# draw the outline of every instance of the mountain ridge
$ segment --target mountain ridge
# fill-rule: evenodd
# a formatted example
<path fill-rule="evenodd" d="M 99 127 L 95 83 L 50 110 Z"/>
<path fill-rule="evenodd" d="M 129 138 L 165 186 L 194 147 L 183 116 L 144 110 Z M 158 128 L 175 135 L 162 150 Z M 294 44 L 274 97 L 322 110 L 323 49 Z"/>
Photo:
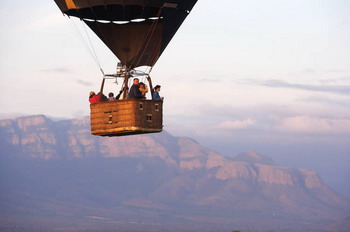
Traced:
<path fill-rule="evenodd" d="M 105 212 L 111 211 L 122 217 L 128 218 L 127 215 L 144 220 L 159 221 L 162 217 L 169 225 L 175 221 L 195 226 L 205 222 L 212 228 L 219 222 L 224 226 L 235 225 L 252 229 L 250 225 L 252 220 L 266 229 L 270 225 L 265 225 L 264 218 L 280 229 L 294 221 L 293 231 L 311 229 L 329 231 L 348 215 L 350 206 L 349 200 L 337 194 L 327 186 L 314 171 L 303 169 L 292 169 L 275 164 L 271 159 L 254 151 L 248 151 L 233 158 L 226 157 L 201 145 L 193 139 L 182 137 L 175 137 L 166 132 L 155 134 L 110 138 L 90 136 L 89 119 L 53 121 L 42 115 L 0 121 L 0 144 L 2 148 L 1 157 L 4 161 L 2 174 L 10 177 L 4 181 L 8 194 L 1 194 L 2 202 L 11 202 L 16 205 L 16 200 L 24 198 L 27 205 L 36 205 L 29 207 L 18 206 L 31 211 L 36 207 L 42 207 L 34 195 L 48 200 L 49 212 L 58 207 L 55 202 L 66 205 L 70 197 L 76 200 L 78 215 L 83 216 L 83 208 L 90 207 L 95 214 L 85 220 L 90 222 L 99 217 L 108 218 Z M 0 211 L 3 215 L 13 215 L 13 211 L 20 214 L 24 212 L 10 204 Z M 28 181 L 24 183 L 14 175 L 13 179 L 22 184 L 14 187 L 11 183 L 11 173 L 16 173 Z M 70 212 L 65 205 L 63 212 L 58 209 L 58 213 L 64 215 Z M 147 211 L 151 216 L 142 215 L 141 211 Z M 5 166 L 11 161 L 14 169 Z M 21 191 L 25 190 L 29 195 L 23 195 Z M 42 217 L 41 213 L 35 211 L 38 216 Z M 27 183 L 34 183 L 32 188 Z M 82 199 L 78 194 L 84 194 Z"/>

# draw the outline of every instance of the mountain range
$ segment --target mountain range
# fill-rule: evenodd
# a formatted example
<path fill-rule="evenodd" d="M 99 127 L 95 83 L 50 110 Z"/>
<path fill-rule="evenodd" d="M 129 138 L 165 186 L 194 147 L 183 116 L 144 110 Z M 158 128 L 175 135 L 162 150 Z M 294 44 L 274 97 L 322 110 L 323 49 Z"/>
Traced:
<path fill-rule="evenodd" d="M 88 118 L 54 121 L 43 115 L 35 115 L 0 121 L 0 231 L 151 231 L 346 231 L 350 231 L 350 200 L 338 194 L 328 187 L 314 171 L 303 169 L 292 169 L 278 165 L 271 159 L 255 151 L 247 151 L 232 158 L 227 157 L 209 149 L 190 138 L 173 136 L 165 131 L 157 134 L 117 137 L 99 137 L 90 135 L 90 123 Z"/>

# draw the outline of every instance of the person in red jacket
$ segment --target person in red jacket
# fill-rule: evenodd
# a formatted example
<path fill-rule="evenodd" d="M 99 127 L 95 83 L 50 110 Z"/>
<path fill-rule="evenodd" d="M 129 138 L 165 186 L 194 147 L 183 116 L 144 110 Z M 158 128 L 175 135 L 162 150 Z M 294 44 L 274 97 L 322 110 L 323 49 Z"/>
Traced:
<path fill-rule="evenodd" d="M 101 98 L 102 93 L 101 95 L 101 93 L 97 94 L 96 95 L 94 91 L 91 91 L 90 93 L 89 100 L 90 104 L 94 104 L 100 102 Z"/>

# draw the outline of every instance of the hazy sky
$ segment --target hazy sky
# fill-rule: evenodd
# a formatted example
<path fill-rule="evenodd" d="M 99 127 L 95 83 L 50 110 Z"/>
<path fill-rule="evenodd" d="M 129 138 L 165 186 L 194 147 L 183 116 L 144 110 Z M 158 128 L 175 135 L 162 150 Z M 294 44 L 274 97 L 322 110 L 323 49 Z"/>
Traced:
<path fill-rule="evenodd" d="M 192 137 L 211 148 L 230 156 L 248 149 L 253 149 L 273 157 L 277 162 L 296 167 L 304 166 L 321 172 L 325 180 L 350 197 L 350 188 L 344 185 L 350 177 L 350 5 L 349 0 L 219 0 L 199 0 L 197 4 L 152 70 L 153 83 L 162 85 L 161 95 L 165 97 L 164 116 L 164 129 L 175 135 Z M 90 55 L 79 36 L 78 30 L 85 36 L 84 28 L 79 21 L 70 20 L 62 15 L 54 1 L 36 1 L 2 0 L 0 4 L 1 45 L 1 90 L 0 94 L 1 114 L 7 116 L 15 113 L 28 114 L 43 114 L 55 117 L 70 118 L 89 114 L 88 92 L 99 89 L 102 76 L 98 66 Z M 89 34 L 102 67 L 106 73 L 114 72 L 117 61 L 112 54 L 94 35 Z M 112 81 L 107 81 L 106 92 L 119 90 Z"/>

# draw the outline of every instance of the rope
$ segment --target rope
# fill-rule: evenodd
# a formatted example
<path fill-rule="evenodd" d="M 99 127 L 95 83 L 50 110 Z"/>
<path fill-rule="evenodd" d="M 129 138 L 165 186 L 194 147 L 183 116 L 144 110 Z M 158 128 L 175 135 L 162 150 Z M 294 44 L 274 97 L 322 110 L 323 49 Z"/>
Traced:
<path fill-rule="evenodd" d="M 87 37 L 90 44 L 90 46 L 92 50 L 93 54 L 95 58 L 95 60 L 97 63 L 103 75 L 104 73 L 101 66 L 101 65 L 95 50 L 90 38 L 90 37 L 86 29 L 86 24 L 85 26 L 83 22 L 82 25 L 83 23 L 83 27 Z"/>
<path fill-rule="evenodd" d="M 131 66 L 133 66 L 140 61 L 146 50 L 150 42 L 156 28 L 158 21 L 159 21 L 162 9 L 162 7 L 161 7 L 158 12 L 157 15 L 157 20 L 154 21 L 156 22 L 153 22 L 150 28 L 147 32 L 143 40 L 142 45 L 139 49 L 137 53 L 135 54 L 139 54 L 141 52 L 141 55 L 137 58 L 139 59 L 134 60 Z M 144 49 L 141 51 L 142 46 L 145 45 Z"/>
<path fill-rule="evenodd" d="M 136 63 L 138 63 L 141 59 L 145 53 L 153 35 L 157 25 L 159 18 L 154 22 L 153 23 L 149 31 L 150 35 L 146 34 L 145 39 L 142 45 L 140 48 L 141 49 L 143 46 L 143 44 L 145 44 L 144 48 L 138 58 Z M 148 39 L 146 45 L 145 42 L 148 35 Z M 138 53 L 136 54 L 139 54 L 140 50 L 139 49 Z M 134 61 L 133 66 L 135 63 Z"/>
<path fill-rule="evenodd" d="M 103 74 L 103 71 L 97 56 L 95 52 L 92 52 L 91 47 L 94 48 L 91 46 L 90 48 L 86 41 L 84 37 L 81 33 L 78 27 L 74 21 L 75 20 L 69 19 L 70 24 L 75 32 L 87 51 L 90 55 L 94 61 L 101 71 Z"/>
<path fill-rule="evenodd" d="M 109 47 L 113 47 L 110 45 L 113 45 L 109 39 L 105 34 L 103 30 L 101 28 L 98 22 L 97 23 L 97 19 L 98 19 L 96 14 L 93 9 L 90 3 L 90 0 L 87 0 L 89 6 L 91 11 L 94 15 L 95 19 L 95 21 L 94 21 L 97 26 L 97 27 L 101 34 L 106 44 L 107 42 L 108 46 Z M 111 19 L 109 25 L 112 26 L 112 22 Z"/>
<path fill-rule="evenodd" d="M 159 48 L 160 49 L 161 44 L 161 40 L 160 40 L 157 45 L 155 49 L 154 50 L 152 58 L 153 61 L 155 59 L 157 54 L 156 55 L 156 50 L 157 52 Z M 151 66 L 150 71 L 152 70 L 153 66 Z"/>

